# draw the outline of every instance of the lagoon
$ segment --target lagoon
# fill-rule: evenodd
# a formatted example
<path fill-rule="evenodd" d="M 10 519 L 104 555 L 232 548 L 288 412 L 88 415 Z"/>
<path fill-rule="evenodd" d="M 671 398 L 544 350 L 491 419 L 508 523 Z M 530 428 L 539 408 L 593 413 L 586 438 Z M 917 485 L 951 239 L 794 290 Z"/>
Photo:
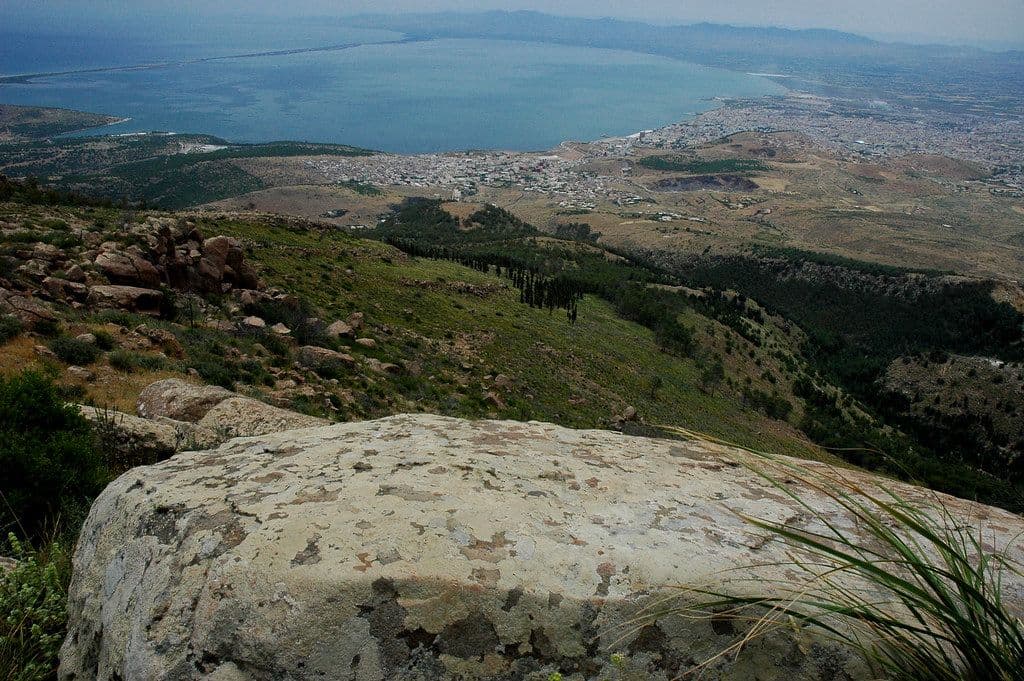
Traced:
<path fill-rule="evenodd" d="M 33 78 L 29 83 L 0 83 L 0 103 L 66 107 L 132 119 L 102 130 L 103 134 L 160 130 L 210 133 L 235 142 L 260 142 L 285 139 L 348 144 L 398 153 L 415 153 L 478 149 L 544 150 L 567 140 L 587 140 L 630 133 L 671 123 L 715 106 L 714 98 L 762 96 L 784 92 L 768 79 L 627 51 L 496 40 L 435 40 L 406 43 L 394 34 L 353 30 L 337 36 L 317 34 L 313 43 L 289 35 L 276 42 L 265 38 L 256 46 L 240 38 L 214 51 L 209 45 L 166 46 L 140 54 L 120 54 L 76 62 L 72 56 L 45 65 L 0 63 L 4 74 L 150 63 L 148 68 L 99 71 Z M 319 45 L 350 46 L 336 49 L 256 56 L 230 56 L 255 52 L 307 48 Z"/>

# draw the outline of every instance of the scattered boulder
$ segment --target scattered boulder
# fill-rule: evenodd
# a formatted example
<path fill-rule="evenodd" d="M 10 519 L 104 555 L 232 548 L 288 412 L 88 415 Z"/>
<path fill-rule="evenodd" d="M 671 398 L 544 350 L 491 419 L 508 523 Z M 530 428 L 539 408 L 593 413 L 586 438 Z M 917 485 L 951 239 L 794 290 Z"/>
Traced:
<path fill-rule="evenodd" d="M 350 355 L 315 346 L 303 346 L 298 349 L 296 359 L 300 365 L 316 372 L 332 372 L 341 371 L 347 368 L 355 366 L 355 360 Z"/>
<path fill-rule="evenodd" d="M 356 331 L 360 330 L 364 325 L 364 314 L 361 312 L 354 312 L 348 316 L 346 322 L 351 328 Z"/>
<path fill-rule="evenodd" d="M 546 679 L 573 669 L 571 678 L 677 679 L 742 635 L 734 624 L 667 614 L 642 627 L 630 627 L 643 609 L 693 583 L 731 590 L 751 589 L 751 571 L 730 577 L 737 566 L 752 565 L 758 579 L 791 580 L 789 548 L 741 519 L 739 514 L 793 521 L 809 531 L 821 530 L 801 505 L 740 464 L 747 455 L 704 442 L 651 440 L 598 431 L 577 431 L 541 423 L 472 422 L 418 414 L 233 440 L 212 451 L 184 453 L 158 465 L 133 469 L 111 484 L 95 502 L 77 545 L 69 601 L 68 636 L 61 652 L 61 679 L 159 678 L 164 679 Z M 867 677 L 855 655 L 833 643 L 780 630 L 712 663 L 703 676 L 720 679 L 838 680 Z M 1020 560 L 1022 549 L 1012 540 L 1024 525 L 1014 514 L 938 495 L 949 512 Z M 829 497 L 808 486 L 799 494 L 845 533 L 863 539 L 866 531 Z M 937 494 L 852 471 L 842 471 L 865 490 L 883 484 L 915 503 L 935 502 Z M 1019 605 L 1022 579 L 1007 572 L 1004 595 Z"/>
<path fill-rule="evenodd" d="M 288 335 L 292 332 L 289 327 L 282 323 L 277 323 L 272 326 L 271 329 L 275 334 L 284 336 Z"/>
<path fill-rule="evenodd" d="M 80 342 L 89 344 L 94 346 L 97 342 L 97 339 L 95 335 L 91 333 L 83 333 L 76 336 L 76 340 Z"/>
<path fill-rule="evenodd" d="M 375 349 L 377 346 L 375 339 L 363 337 L 365 338 L 356 338 L 355 343 L 363 347 L 370 349 Z"/>
<path fill-rule="evenodd" d="M 35 345 L 33 349 L 36 354 L 41 357 L 49 359 L 56 359 L 56 355 L 51 349 L 44 345 Z"/>
<path fill-rule="evenodd" d="M 152 343 L 160 347 L 165 353 L 176 358 L 182 358 L 186 355 L 184 348 L 173 333 L 164 329 L 151 327 L 147 325 L 143 324 L 135 328 L 135 333 L 147 339 Z"/>
<path fill-rule="evenodd" d="M 239 396 L 229 398 L 219 403 L 207 412 L 198 423 L 199 427 L 221 434 L 226 438 L 237 437 L 253 437 L 283 431 L 307 428 L 319 427 L 329 424 L 327 420 L 271 406 L 254 399 Z"/>
<path fill-rule="evenodd" d="M 348 323 L 341 321 L 336 321 L 326 327 L 325 332 L 327 336 L 333 339 L 337 339 L 343 337 L 350 337 L 354 336 L 354 330 Z"/>
<path fill-rule="evenodd" d="M 378 373 L 396 374 L 401 373 L 402 367 L 396 364 L 382 362 L 375 358 L 368 358 L 366 361 L 366 365 L 372 370 Z"/>
<path fill-rule="evenodd" d="M 486 401 L 493 406 L 499 408 L 506 408 L 507 405 L 502 397 L 493 391 L 487 391 L 484 396 Z"/>
<path fill-rule="evenodd" d="M 65 274 L 65 279 L 74 283 L 84 284 L 88 280 L 85 272 L 80 265 L 76 264 L 68 268 Z"/>
<path fill-rule="evenodd" d="M 95 374 L 90 370 L 84 367 L 78 366 L 69 366 L 66 371 L 67 375 L 73 379 L 84 382 L 93 380 L 95 378 Z"/>
<path fill-rule="evenodd" d="M 137 404 L 137 413 L 144 418 L 166 417 L 174 420 L 195 423 L 200 421 L 214 406 L 236 394 L 221 387 L 195 384 L 172 378 L 152 383 L 141 391 Z"/>
<path fill-rule="evenodd" d="M 262 318 L 255 316 L 249 316 L 242 320 L 242 325 L 250 329 L 257 330 L 266 328 L 267 324 Z"/>
<path fill-rule="evenodd" d="M 31 257 L 37 259 L 50 262 L 55 262 L 64 260 L 64 254 L 62 250 L 54 245 L 43 242 L 36 242 L 32 249 Z"/>
<path fill-rule="evenodd" d="M 88 298 L 90 304 L 97 308 L 118 309 L 154 316 L 159 316 L 163 300 L 163 295 L 160 291 L 130 286 L 112 285 L 98 285 L 90 288 Z"/>

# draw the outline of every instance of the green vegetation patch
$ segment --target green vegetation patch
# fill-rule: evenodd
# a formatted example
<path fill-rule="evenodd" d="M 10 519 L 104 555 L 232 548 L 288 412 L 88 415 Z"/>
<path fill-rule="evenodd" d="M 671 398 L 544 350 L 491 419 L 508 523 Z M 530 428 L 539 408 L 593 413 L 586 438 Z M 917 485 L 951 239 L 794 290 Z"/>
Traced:
<path fill-rule="evenodd" d="M 0 467 L 5 472 L 0 478 L 0 489 L 5 503 L 0 508 L 0 527 L 33 541 L 42 540 L 60 523 L 75 524 L 75 519 L 82 519 L 92 500 L 108 481 L 108 473 L 101 454 L 97 451 L 92 427 L 73 406 L 66 405 L 59 397 L 53 384 L 48 378 L 36 373 L 25 374 L 0 380 Z"/>
<path fill-rule="evenodd" d="M 649 169 L 668 172 L 680 172 L 690 174 L 721 174 L 725 173 L 736 174 L 765 171 L 769 169 L 765 164 L 757 160 L 745 159 L 716 159 L 708 160 L 664 155 L 666 156 L 651 156 L 645 157 L 638 161 L 638 165 Z"/>

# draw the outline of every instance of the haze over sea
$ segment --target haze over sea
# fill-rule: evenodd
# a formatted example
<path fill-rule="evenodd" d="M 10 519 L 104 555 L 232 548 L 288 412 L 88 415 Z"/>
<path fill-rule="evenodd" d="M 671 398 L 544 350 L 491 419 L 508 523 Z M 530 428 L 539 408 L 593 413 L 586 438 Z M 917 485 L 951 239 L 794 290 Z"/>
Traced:
<path fill-rule="evenodd" d="M 492 40 L 440 40 L 403 43 L 397 33 L 297 22 L 289 25 L 238 25 L 205 27 L 146 41 L 114 40 L 102 35 L 59 36 L 28 32 L 0 33 L 0 74 L 9 75 L 148 65 L 144 68 L 46 76 L 23 83 L 0 83 L 0 103 L 64 107 L 130 118 L 128 122 L 102 129 L 102 133 L 161 131 L 207 133 L 238 142 L 293 140 L 342 143 L 394 152 L 411 153 L 471 149 L 543 150 L 567 140 L 590 140 L 664 125 L 714 107 L 714 97 L 744 97 L 780 93 L 783 88 L 766 79 L 633 52 Z M 236 55 L 348 45 L 338 49 L 255 56 Z"/>

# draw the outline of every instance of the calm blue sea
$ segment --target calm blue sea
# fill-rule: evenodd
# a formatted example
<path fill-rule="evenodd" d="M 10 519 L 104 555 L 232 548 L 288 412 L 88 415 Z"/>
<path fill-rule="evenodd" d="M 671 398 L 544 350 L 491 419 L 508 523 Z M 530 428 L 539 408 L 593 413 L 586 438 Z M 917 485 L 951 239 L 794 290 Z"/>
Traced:
<path fill-rule="evenodd" d="M 550 148 L 567 139 L 586 140 L 660 126 L 710 108 L 714 97 L 754 96 L 782 92 L 779 86 L 765 79 L 631 52 L 503 41 L 461 40 L 379 44 L 401 37 L 387 32 L 299 24 L 283 27 L 233 25 L 184 31 L 156 40 L 99 40 L 94 36 L 59 36 L 28 32 L 0 33 L 0 74 L 18 74 L 158 63 L 159 67 L 44 77 L 29 84 L 0 84 L 0 103 L 66 107 L 131 118 L 130 122 L 107 128 L 104 132 L 170 131 L 211 133 L 233 141 L 303 140 L 341 143 L 403 153 L 471 149 L 541 150 Z M 194 61 L 201 58 L 342 44 L 355 46 L 343 50 Z"/>

